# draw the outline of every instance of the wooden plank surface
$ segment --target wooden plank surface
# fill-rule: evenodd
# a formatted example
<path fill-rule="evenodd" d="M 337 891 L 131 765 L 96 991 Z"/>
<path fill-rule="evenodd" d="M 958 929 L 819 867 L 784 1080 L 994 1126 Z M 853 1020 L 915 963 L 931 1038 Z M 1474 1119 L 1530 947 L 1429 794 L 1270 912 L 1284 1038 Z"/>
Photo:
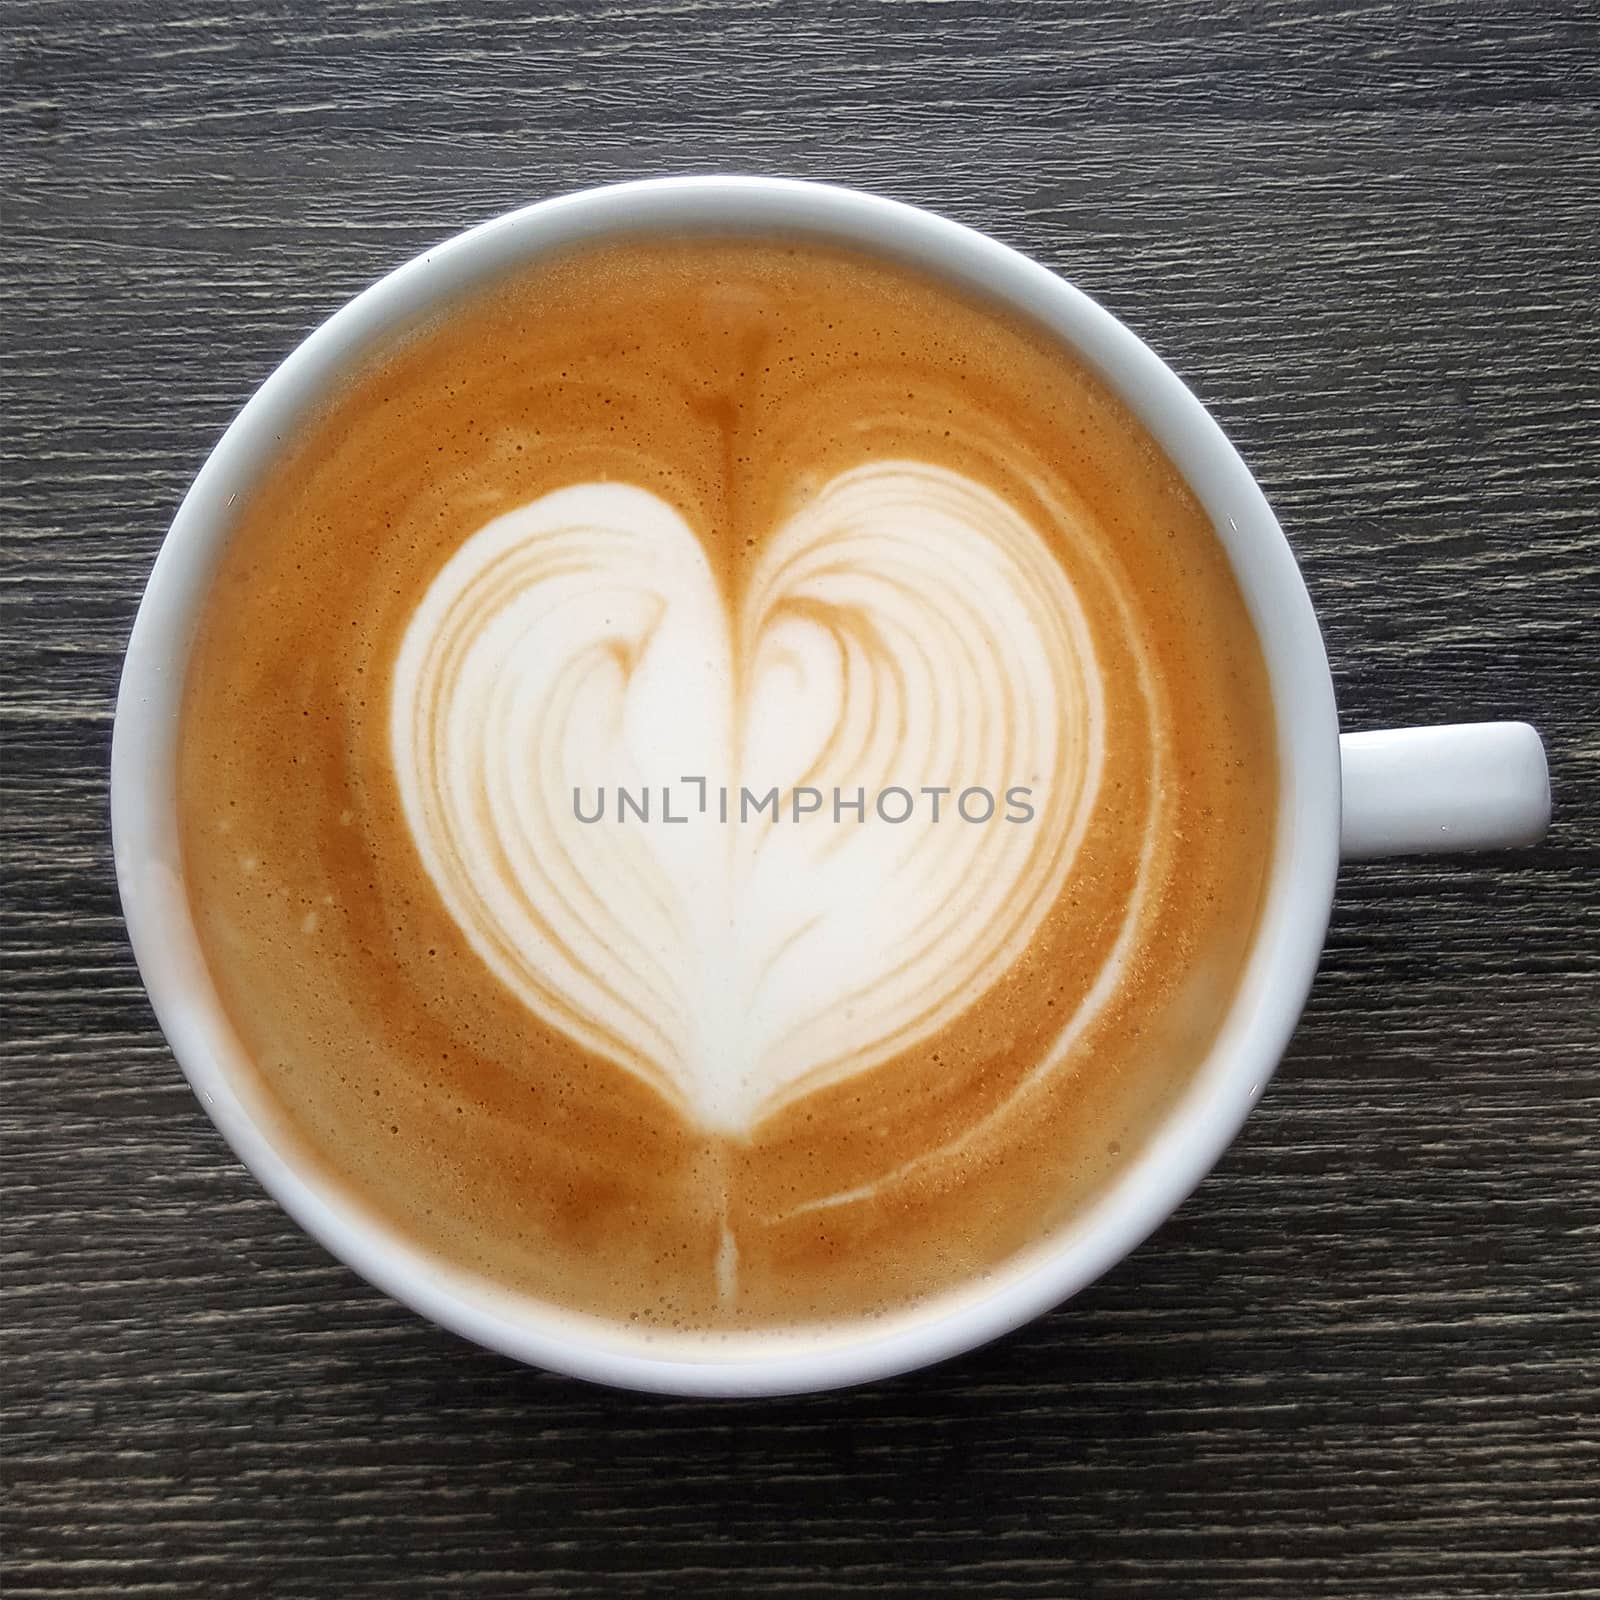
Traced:
<path fill-rule="evenodd" d="M 1600 31 L 1592 4 L 1458 3 L 782 3 L 778 0 L 321 0 L 11 0 L 3 89 L 5 1044 L 6 1596 L 857 1594 L 1494 1597 L 1596 1595 L 1600 1071 L 1600 320 Z M 1321 610 L 1348 726 L 1526 714 L 1549 738 L 1558 819 L 1536 854 L 1347 870 L 1319 983 L 1285 1066 L 1241 1140 L 1176 1220 L 1090 1292 L 1016 1336 L 936 1371 L 831 1397 L 721 1405 L 629 1397 L 523 1369 L 467 1346 L 387 1302 L 293 1229 L 230 1157 L 184 1086 L 144 1002 L 116 910 L 106 819 L 106 761 L 118 661 L 147 569 L 182 490 L 227 419 L 276 360 L 352 291 L 431 241 L 521 201 L 608 179 L 687 170 L 750 170 L 839 179 L 926 204 L 998 234 L 1072 277 L 1147 337 L 1215 408 L 1279 509 Z"/>

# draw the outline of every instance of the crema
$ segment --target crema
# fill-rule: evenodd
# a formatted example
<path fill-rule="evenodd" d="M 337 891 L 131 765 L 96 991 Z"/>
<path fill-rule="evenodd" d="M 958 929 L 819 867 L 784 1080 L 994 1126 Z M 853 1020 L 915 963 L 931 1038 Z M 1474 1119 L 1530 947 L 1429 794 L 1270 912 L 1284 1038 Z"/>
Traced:
<path fill-rule="evenodd" d="M 242 504 L 190 657 L 181 732 L 179 793 L 186 882 L 203 949 L 274 1133 L 401 1235 L 504 1288 L 651 1338 L 822 1328 L 892 1315 L 997 1273 L 1051 1235 L 1131 1157 L 1206 1056 L 1248 957 L 1273 845 L 1278 766 L 1267 674 L 1247 611 L 1214 530 L 1179 474 L 1111 391 L 1045 332 L 898 264 L 797 240 L 694 237 L 595 246 L 522 270 L 396 335 L 310 414 Z"/>

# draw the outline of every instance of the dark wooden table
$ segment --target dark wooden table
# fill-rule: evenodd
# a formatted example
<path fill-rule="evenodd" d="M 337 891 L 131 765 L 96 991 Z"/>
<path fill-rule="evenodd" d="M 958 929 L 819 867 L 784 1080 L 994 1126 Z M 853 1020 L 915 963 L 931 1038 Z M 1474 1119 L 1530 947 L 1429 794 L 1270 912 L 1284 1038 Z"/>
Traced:
<path fill-rule="evenodd" d="M 423 1 L 11 0 L 4 89 L 5 1049 L 6 1596 L 793 1594 L 1484 1597 L 1600 1595 L 1596 1372 L 1600 1315 L 1600 650 L 1599 27 L 1593 5 L 1445 3 L 782 4 L 782 0 Z M 231 1158 L 185 1087 L 145 1003 L 118 917 L 106 821 L 106 765 L 119 657 L 146 572 L 182 490 L 230 415 L 274 362 L 355 289 L 437 238 L 527 199 L 630 175 L 744 169 L 833 178 L 923 203 L 995 233 L 1071 276 L 1148 338 L 1215 408 L 1279 509 L 1322 613 L 1348 726 L 1528 715 L 1548 736 L 1559 812 L 1537 853 L 1347 870 L 1318 987 L 1284 1068 L 1239 1144 L 1172 1223 L 1089 1293 L 1018 1335 L 938 1370 L 832 1397 L 721 1405 L 631 1397 L 527 1370 L 459 1342 L 383 1299 L 294 1229 Z"/>

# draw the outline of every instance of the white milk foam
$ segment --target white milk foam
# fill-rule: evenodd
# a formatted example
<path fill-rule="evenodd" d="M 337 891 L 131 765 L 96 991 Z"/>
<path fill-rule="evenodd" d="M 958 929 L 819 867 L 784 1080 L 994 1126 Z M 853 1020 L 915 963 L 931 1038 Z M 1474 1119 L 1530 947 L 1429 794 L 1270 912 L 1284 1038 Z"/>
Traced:
<path fill-rule="evenodd" d="M 1100 790 L 1106 732 L 1102 679 L 1089 626 L 1066 572 L 1028 522 L 996 494 L 952 471 L 909 460 L 877 460 L 826 483 L 765 546 L 733 611 L 694 532 L 673 508 L 639 487 L 593 482 L 557 491 L 485 525 L 440 570 L 408 625 L 393 673 L 389 732 L 399 791 L 419 855 L 450 913 L 486 965 L 539 1017 L 654 1085 L 708 1129 L 737 1134 L 799 1095 L 865 1071 L 929 1038 L 977 1000 L 1023 952 L 1063 890 Z M 1031 787 L 1032 821 L 966 823 L 951 808 L 962 789 Z M 939 822 L 924 803 L 898 826 L 874 816 L 871 797 L 890 786 L 949 789 Z M 651 818 L 580 822 L 573 799 L 652 790 Z M 788 792 L 798 785 L 868 797 L 866 819 L 823 811 L 792 821 Z M 718 787 L 783 792 L 784 813 L 718 816 Z M 685 806 L 687 776 L 705 777 L 709 804 Z M 664 787 L 687 822 L 665 823 L 658 812 Z M 1107 970 L 1085 1005 L 1116 978 Z"/>

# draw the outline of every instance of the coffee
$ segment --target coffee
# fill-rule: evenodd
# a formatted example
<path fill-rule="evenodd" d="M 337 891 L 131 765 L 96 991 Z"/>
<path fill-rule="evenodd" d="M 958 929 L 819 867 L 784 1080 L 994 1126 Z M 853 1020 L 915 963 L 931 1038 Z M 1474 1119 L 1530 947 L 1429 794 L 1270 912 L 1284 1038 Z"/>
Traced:
<path fill-rule="evenodd" d="M 1078 360 L 1037 328 L 902 266 L 833 247 L 777 239 L 659 238 L 589 248 L 522 270 L 395 336 L 322 403 L 242 502 L 192 649 L 180 734 L 179 806 L 186 881 L 204 955 L 252 1071 L 248 1091 L 282 1140 L 371 1213 L 430 1252 L 517 1292 L 654 1337 L 833 1327 L 891 1315 L 1002 1271 L 1058 1228 L 1135 1153 L 1202 1061 L 1237 988 L 1264 890 L 1278 796 L 1273 716 L 1262 655 L 1221 545 L 1184 481 L 1129 412 Z"/>

